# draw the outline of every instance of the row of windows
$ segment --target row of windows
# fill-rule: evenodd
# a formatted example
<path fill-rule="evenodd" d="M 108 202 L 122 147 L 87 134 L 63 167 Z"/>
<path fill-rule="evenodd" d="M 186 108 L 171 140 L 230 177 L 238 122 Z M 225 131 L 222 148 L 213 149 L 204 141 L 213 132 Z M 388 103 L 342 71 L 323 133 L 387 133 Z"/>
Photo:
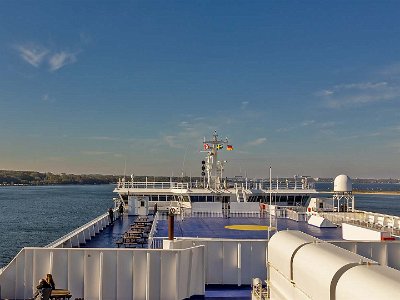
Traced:
<path fill-rule="evenodd" d="M 189 197 L 186 195 L 151 195 L 153 196 L 148 196 L 150 197 L 150 201 L 180 201 L 187 202 L 189 201 Z"/>
<path fill-rule="evenodd" d="M 230 200 L 230 196 L 215 196 L 195 195 L 191 195 L 190 197 L 190 201 L 193 202 L 217 202 L 228 203 Z M 187 195 L 182 196 L 178 195 L 152 195 L 148 197 L 150 197 L 150 201 L 181 201 L 183 196 L 183 201 L 188 202 L 189 200 L 189 196 Z"/>
<path fill-rule="evenodd" d="M 272 195 L 272 203 L 276 203 L 283 202 L 289 205 L 304 205 L 310 197 L 307 195 L 302 195 L 304 196 L 299 195 L 295 196 L 285 195 Z M 230 196 L 219 196 L 211 195 L 207 196 L 203 195 L 190 195 L 190 202 L 215 202 L 230 203 Z M 151 201 L 178 201 L 182 200 L 182 196 L 178 195 L 153 195 L 149 196 Z M 256 202 L 269 203 L 269 195 L 255 195 L 253 196 L 249 196 L 247 202 Z M 185 195 L 183 197 L 183 201 L 189 201 L 189 196 Z"/>
<path fill-rule="evenodd" d="M 283 195 L 272 195 L 271 203 L 277 203 L 281 202 L 286 203 L 289 205 L 304 205 L 310 197 L 307 195 L 302 195 L 304 196 L 299 195 L 295 196 Z M 260 195 L 256 196 L 251 196 L 248 198 L 248 202 L 256 202 L 269 203 L 270 199 L 269 195 Z"/>
<path fill-rule="evenodd" d="M 228 203 L 230 200 L 230 196 L 206 196 L 202 195 L 200 196 L 192 195 L 190 196 L 191 202 L 217 202 Z"/>

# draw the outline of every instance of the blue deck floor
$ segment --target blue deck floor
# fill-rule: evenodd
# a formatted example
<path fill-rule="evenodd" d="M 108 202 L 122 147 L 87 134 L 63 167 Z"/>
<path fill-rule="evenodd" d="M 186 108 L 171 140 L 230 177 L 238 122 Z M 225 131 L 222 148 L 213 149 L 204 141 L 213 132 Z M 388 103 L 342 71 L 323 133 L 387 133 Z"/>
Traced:
<path fill-rule="evenodd" d="M 133 224 L 137 217 L 135 216 L 129 216 L 125 215 L 124 218 L 120 218 L 116 220 L 111 224 L 105 228 L 97 235 L 90 240 L 85 243 L 87 244 L 80 246 L 83 248 L 118 248 L 116 243 L 122 236 L 130 227 L 130 224 Z"/>
<path fill-rule="evenodd" d="M 175 220 L 175 237 L 196 237 L 215 238 L 252 239 L 262 239 L 267 238 L 267 230 L 234 230 L 225 228 L 225 226 L 232 225 L 269 225 L 269 218 L 247 217 L 215 218 L 214 217 L 208 218 L 192 217 L 182 220 Z M 298 222 L 287 219 L 278 219 L 278 230 L 298 230 L 324 240 L 342 240 L 342 233 L 341 228 L 320 228 L 309 225 L 305 222 Z M 157 237 L 164 237 L 168 235 L 167 220 L 161 220 L 158 223 Z M 275 226 L 275 219 L 272 219 L 272 225 Z"/>
<path fill-rule="evenodd" d="M 256 231 L 254 230 L 234 230 L 225 228 L 225 226 L 232 225 L 269 225 L 269 217 L 260 218 L 256 217 L 233 217 L 229 218 L 215 217 L 207 217 L 203 218 L 197 217 L 191 217 L 183 220 L 175 218 L 175 237 L 193 237 L 216 238 L 249 239 L 263 239 L 267 238 L 267 230 Z M 134 223 L 136 217 L 132 216 L 126 216 L 123 218 L 117 219 L 114 223 L 104 228 L 102 232 L 94 237 L 81 247 L 88 248 L 117 248 L 116 243 L 129 228 L 130 224 Z M 316 237 L 325 240 L 342 240 L 342 235 L 341 228 L 320 228 L 309 225 L 305 222 L 298 222 L 287 219 L 278 219 L 278 230 L 299 230 Z M 167 220 L 159 220 L 156 237 L 164 237 L 168 236 Z M 275 224 L 275 219 L 272 219 L 273 227 Z"/>
<path fill-rule="evenodd" d="M 189 299 L 193 299 L 191 300 L 204 299 L 216 300 L 220 299 L 243 300 L 251 299 L 251 286 L 243 286 L 237 287 L 239 286 L 221 285 L 206 285 L 205 292 L 205 296 L 194 296 Z"/>

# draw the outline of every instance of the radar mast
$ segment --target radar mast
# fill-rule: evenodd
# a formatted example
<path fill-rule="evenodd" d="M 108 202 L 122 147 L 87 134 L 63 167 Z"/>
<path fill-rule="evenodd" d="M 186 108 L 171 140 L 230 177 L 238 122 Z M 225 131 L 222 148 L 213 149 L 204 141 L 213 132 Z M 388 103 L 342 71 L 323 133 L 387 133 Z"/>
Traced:
<path fill-rule="evenodd" d="M 211 140 L 207 140 L 204 137 L 203 147 L 204 145 L 204 152 L 207 152 L 206 161 L 205 168 L 206 166 L 207 187 L 211 188 L 220 189 L 222 188 L 222 181 L 225 161 L 218 161 L 218 150 L 223 149 L 225 144 L 228 144 L 228 138 L 225 138 L 225 140 L 219 140 L 218 136 L 216 129 Z"/>

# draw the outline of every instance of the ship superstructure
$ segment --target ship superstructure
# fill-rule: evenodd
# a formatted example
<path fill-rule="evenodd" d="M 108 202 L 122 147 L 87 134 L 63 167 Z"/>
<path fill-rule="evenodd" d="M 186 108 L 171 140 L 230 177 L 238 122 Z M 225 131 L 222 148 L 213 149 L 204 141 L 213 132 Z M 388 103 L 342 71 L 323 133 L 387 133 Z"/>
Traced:
<path fill-rule="evenodd" d="M 171 202 L 183 204 L 186 208 L 190 207 L 191 203 L 204 202 L 235 203 L 242 203 L 251 202 L 263 204 L 272 203 L 276 205 L 291 206 L 304 206 L 317 191 L 308 183 L 308 176 L 293 176 L 294 180 L 278 180 L 255 179 L 251 180 L 238 176 L 230 179 L 224 176 L 224 172 L 226 161 L 219 160 L 220 150 L 224 149 L 229 150 L 233 149 L 227 138 L 223 139 L 218 138 L 218 134 L 215 130 L 211 139 L 204 139 L 202 152 L 206 154 L 202 164 L 201 180 L 190 182 L 173 181 L 172 177 L 170 181 L 162 182 L 147 181 L 141 182 L 135 181 L 132 175 L 130 182 L 124 178 L 120 179 L 114 191 L 119 195 L 117 201 L 123 200 L 127 204 L 128 198 L 139 197 L 148 197 L 150 207 L 157 203 L 161 207 L 168 206 L 168 202 Z"/>

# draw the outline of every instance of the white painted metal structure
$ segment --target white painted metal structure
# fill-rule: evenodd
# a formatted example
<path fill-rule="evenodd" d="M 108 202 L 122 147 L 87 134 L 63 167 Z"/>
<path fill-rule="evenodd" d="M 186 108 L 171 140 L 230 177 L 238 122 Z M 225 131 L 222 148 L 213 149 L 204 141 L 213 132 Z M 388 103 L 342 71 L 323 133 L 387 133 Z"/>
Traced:
<path fill-rule="evenodd" d="M 358 265 L 357 267 L 351 268 L 343 274 L 337 282 L 336 291 L 336 300 L 359 299 L 380 299 L 384 300 L 391 299 L 400 299 L 400 290 L 399 285 L 400 272 L 393 269 L 376 265 Z"/>
<path fill-rule="evenodd" d="M 352 224 L 344 223 L 342 223 L 342 231 L 343 239 L 348 240 L 373 240 L 380 241 L 386 238 L 390 238 L 390 233 L 386 231 L 379 230 L 379 229 L 364 227 Z"/>
<path fill-rule="evenodd" d="M 179 238 L 174 242 L 173 249 L 184 249 L 188 247 L 201 246 L 205 247 L 205 284 L 219 284 L 240 285 L 244 284 L 248 285 L 252 283 L 252 278 L 266 278 L 267 274 L 267 241 L 251 239 L 243 240 L 234 239 L 196 238 Z"/>
<path fill-rule="evenodd" d="M 400 299 L 400 271 L 383 266 L 379 266 L 377 262 L 366 258 L 317 239 L 313 237 L 297 231 L 280 231 L 271 238 L 268 251 L 269 283 L 271 299 L 316 299 L 320 300 L 329 299 Z M 378 279 L 382 284 L 377 283 L 362 287 L 362 282 L 371 282 Z M 360 284 L 357 290 L 365 289 L 359 293 L 354 293 L 354 281 Z M 369 297 L 373 294 L 377 297 Z"/>
<path fill-rule="evenodd" d="M 348 212 L 350 211 L 354 211 L 355 207 L 354 195 L 352 193 L 352 182 L 349 176 L 342 174 L 336 177 L 334 181 L 333 207 L 336 208 L 336 211 L 344 211 Z M 341 202 L 342 198 L 344 200 L 342 204 Z"/>
<path fill-rule="evenodd" d="M 207 187 L 214 189 L 222 189 L 223 185 L 222 181 L 225 162 L 221 161 L 218 161 L 218 150 L 222 148 L 224 144 L 227 145 L 228 143 L 228 139 L 222 140 L 218 140 L 218 135 L 216 131 L 214 131 L 212 139 L 207 141 L 204 137 L 204 145 L 206 145 L 204 150 L 207 152 L 206 161 L 206 165 L 205 163 L 207 175 L 206 179 L 207 181 Z"/>
<path fill-rule="evenodd" d="M 331 243 L 352 252 L 376 261 L 381 265 L 400 270 L 400 241 L 336 241 L 332 241 Z"/>
<path fill-rule="evenodd" d="M 263 179 L 253 180 L 245 179 L 240 176 L 228 182 L 224 175 L 224 169 L 227 161 L 218 160 L 221 150 L 228 144 L 228 139 L 221 140 L 215 130 L 211 138 L 203 142 L 205 157 L 202 164 L 202 180 L 193 182 L 173 182 L 171 177 L 168 182 L 149 182 L 147 178 L 145 182 L 135 182 L 133 176 L 131 176 L 131 181 L 127 181 L 123 178 L 119 180 L 114 192 L 118 193 L 119 197 L 127 204 L 129 196 L 149 196 L 149 207 L 152 208 L 155 203 L 159 204 L 172 201 L 186 202 L 221 202 L 226 204 L 230 202 L 245 202 L 268 203 L 272 204 L 272 199 L 267 200 L 274 195 L 274 204 L 289 205 L 296 205 L 304 202 L 312 195 L 317 194 L 316 190 L 310 187 L 306 176 L 302 176 L 302 184 L 298 187 L 297 180 L 298 176 L 295 176 L 294 181 L 279 182 L 279 180 L 272 182 L 271 175 L 269 184 Z"/>
<path fill-rule="evenodd" d="M 68 289 L 75 298 L 82 298 L 86 300 L 119 299 L 183 299 L 195 295 L 204 295 L 205 282 L 204 259 L 205 248 L 201 245 L 185 249 L 171 250 L 121 249 L 72 249 L 24 248 L 0 274 L 0 299 L 24 299 L 31 298 L 39 279 L 51 272 L 57 283 L 57 287 Z"/>
<path fill-rule="evenodd" d="M 24 248 L 0 274 L 1 299 L 6 298 L 16 299 L 29 298 L 33 292 L 38 280 L 48 273 L 52 273 L 57 280 L 57 287 L 69 289 L 74 297 L 82 297 L 89 299 L 181 299 L 195 295 L 204 295 L 205 284 L 249 285 L 254 277 L 267 278 L 266 258 L 267 244 L 266 240 L 207 239 L 183 238 L 174 241 L 172 250 L 112 249 L 77 249 L 43 248 Z"/>
<path fill-rule="evenodd" d="M 311 225 L 314 226 L 321 228 L 330 228 L 337 227 L 337 226 L 327 219 L 324 218 L 320 216 L 315 215 L 311 215 L 307 222 Z"/>
<path fill-rule="evenodd" d="M 390 233 L 391 236 L 400 237 L 400 217 L 398 216 L 389 215 L 364 211 L 356 210 L 353 212 L 339 212 L 329 213 L 321 212 L 318 214 L 329 220 L 335 224 L 340 225 L 347 223 L 353 224 L 367 228 L 371 228 Z"/>
<path fill-rule="evenodd" d="M 230 205 L 230 213 L 234 213 L 232 214 L 239 213 L 250 212 L 259 213 L 260 211 L 260 204 L 257 202 L 232 202 Z"/>
<path fill-rule="evenodd" d="M 214 213 L 218 214 L 222 216 L 222 203 L 218 202 L 205 202 L 207 203 L 201 202 L 194 202 L 196 203 L 192 203 L 191 208 L 192 213 L 204 212 L 209 213 Z"/>
<path fill-rule="evenodd" d="M 135 195 L 133 196 L 129 196 L 128 199 L 128 215 L 139 215 L 144 216 L 148 215 L 149 209 L 149 197 L 147 196 L 139 196 Z"/>
<path fill-rule="evenodd" d="M 349 176 L 342 174 L 340 175 L 338 175 L 334 180 L 334 192 L 343 193 L 347 193 L 352 192 L 352 181 Z"/>

